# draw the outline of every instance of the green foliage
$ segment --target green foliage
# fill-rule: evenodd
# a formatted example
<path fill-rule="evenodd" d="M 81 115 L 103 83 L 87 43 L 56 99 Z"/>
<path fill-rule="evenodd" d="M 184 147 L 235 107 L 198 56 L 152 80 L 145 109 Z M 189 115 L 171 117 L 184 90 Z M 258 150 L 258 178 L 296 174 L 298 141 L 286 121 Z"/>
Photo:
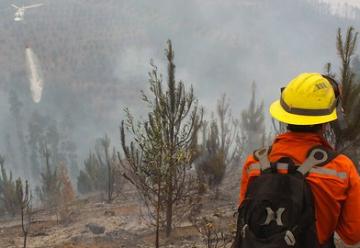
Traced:
<path fill-rule="evenodd" d="M 354 27 L 349 27 L 344 38 L 340 29 L 338 29 L 337 40 L 337 50 L 340 60 L 340 72 L 338 77 L 341 84 L 342 95 L 341 100 L 341 105 L 344 115 L 344 122 L 341 127 L 342 116 L 338 114 L 339 121 L 333 123 L 333 127 L 335 131 L 336 140 L 335 141 L 336 149 L 349 155 L 355 159 L 360 158 L 357 151 L 360 144 L 360 88 L 360 82 L 356 75 L 359 66 L 355 56 L 355 52 L 357 41 L 358 33 L 354 31 Z M 335 74 L 331 75 L 335 77 Z"/>
<path fill-rule="evenodd" d="M 107 173 L 107 168 L 99 163 L 98 159 L 94 153 L 90 152 L 89 156 L 88 157 L 84 162 L 84 169 L 80 171 L 77 182 L 78 191 L 83 194 L 91 192 L 99 191 L 103 191 L 106 189 Z"/>
<path fill-rule="evenodd" d="M 174 53 L 171 42 L 169 40 L 165 52 L 167 58 L 168 66 L 167 89 L 163 89 L 163 79 L 156 66 L 151 62 L 153 69 L 149 74 L 151 98 L 143 92 L 143 100 L 150 109 L 147 120 L 140 122 L 136 122 L 131 114 L 127 110 L 127 120 L 122 122 L 121 129 L 121 141 L 126 160 L 123 164 L 127 177 L 138 189 L 156 222 L 157 229 L 164 218 L 166 223 L 166 235 L 169 236 L 172 228 L 173 213 L 179 210 L 185 201 L 191 197 L 190 192 L 193 186 L 191 177 L 188 172 L 191 168 L 195 148 L 196 136 L 202 122 L 202 110 L 199 111 L 192 87 L 186 92 L 183 82 L 175 82 L 175 74 Z M 131 135 L 132 141 L 129 145 L 124 137 L 127 132 Z"/>
<path fill-rule="evenodd" d="M 14 216 L 15 216 L 16 213 L 19 205 L 19 203 L 16 192 L 16 183 L 17 182 L 13 181 L 12 172 L 10 171 L 9 175 L 7 174 L 5 169 L 4 166 L 4 159 L 1 155 L 0 158 L 1 173 L 0 182 L 0 199 L 3 206 L 8 213 Z"/>

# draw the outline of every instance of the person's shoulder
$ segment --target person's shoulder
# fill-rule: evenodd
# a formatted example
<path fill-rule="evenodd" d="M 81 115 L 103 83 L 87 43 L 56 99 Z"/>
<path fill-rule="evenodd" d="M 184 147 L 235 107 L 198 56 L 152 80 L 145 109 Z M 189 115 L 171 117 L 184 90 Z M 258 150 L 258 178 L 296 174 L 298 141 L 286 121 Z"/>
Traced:
<path fill-rule="evenodd" d="M 357 166 L 355 162 L 348 156 L 342 153 L 338 153 L 336 157 L 333 160 L 333 161 L 339 169 L 350 172 L 351 171 L 357 171 L 356 166 Z"/>
<path fill-rule="evenodd" d="M 248 167 L 253 164 L 258 163 L 259 163 L 259 161 L 255 154 L 257 150 L 258 151 L 261 150 L 265 148 L 267 149 L 267 151 L 272 148 L 266 147 L 262 147 L 264 148 L 260 148 L 253 151 L 253 153 L 249 154 L 246 159 L 244 165 L 244 167 Z"/>
<path fill-rule="evenodd" d="M 247 157 L 246 161 L 245 159 L 246 163 L 254 163 L 258 162 L 258 160 L 253 154 L 249 154 Z"/>
<path fill-rule="evenodd" d="M 356 168 L 356 165 L 354 161 L 350 157 L 343 153 L 339 152 L 332 148 L 327 146 L 319 145 L 321 146 L 316 146 L 311 149 L 308 153 L 309 153 L 313 150 L 319 148 L 323 150 L 327 153 L 328 158 L 324 164 L 322 164 L 326 166 L 330 165 L 331 167 L 334 166 L 344 169 L 349 169 Z"/>
<path fill-rule="evenodd" d="M 255 163 L 258 163 L 258 161 L 253 154 L 249 154 L 246 159 L 244 165 L 245 169 L 246 168 Z"/>

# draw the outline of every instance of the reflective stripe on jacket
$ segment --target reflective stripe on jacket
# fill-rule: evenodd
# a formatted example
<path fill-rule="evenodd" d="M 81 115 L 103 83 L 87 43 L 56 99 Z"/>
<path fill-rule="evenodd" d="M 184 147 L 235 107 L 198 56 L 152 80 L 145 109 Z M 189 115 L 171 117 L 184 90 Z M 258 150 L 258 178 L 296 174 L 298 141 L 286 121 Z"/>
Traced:
<path fill-rule="evenodd" d="M 330 238 L 335 230 L 345 243 L 349 245 L 360 244 L 360 178 L 355 166 L 351 160 L 344 155 L 340 154 L 327 164 L 321 167 L 316 167 L 311 170 L 307 178 L 313 192 L 316 216 L 316 221 L 317 233 L 320 244 L 326 243 Z M 283 157 L 291 157 L 296 164 L 302 164 L 306 158 L 308 152 L 313 146 L 321 145 L 329 147 L 325 140 L 318 134 L 312 133 L 302 133 L 288 132 L 276 137 L 269 155 L 269 160 L 273 163 Z M 240 192 L 240 203 L 244 199 L 249 181 L 260 174 L 259 165 L 253 156 L 249 156 L 243 168 Z M 278 168 L 280 173 L 286 173 L 287 165 L 282 163 Z"/>

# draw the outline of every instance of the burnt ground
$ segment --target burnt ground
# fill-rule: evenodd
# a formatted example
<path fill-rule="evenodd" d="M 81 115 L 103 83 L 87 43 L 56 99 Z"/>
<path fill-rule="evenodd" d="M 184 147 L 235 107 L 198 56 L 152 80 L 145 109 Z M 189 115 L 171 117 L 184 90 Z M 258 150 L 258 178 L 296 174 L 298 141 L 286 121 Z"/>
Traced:
<path fill-rule="evenodd" d="M 124 193 L 109 205 L 103 201 L 101 195 L 91 195 L 78 199 L 69 206 L 62 221 L 58 222 L 58 218 L 54 212 L 36 208 L 28 240 L 28 248 L 105 248 L 139 248 L 154 247 L 155 229 L 143 218 L 144 208 L 138 200 L 136 191 L 129 187 L 125 187 Z M 183 217 L 173 230 L 171 237 L 166 238 L 162 231 L 161 235 L 161 247 L 175 248 L 179 247 L 188 248 L 223 248 L 230 247 L 230 241 L 234 233 L 236 218 L 235 214 L 239 186 L 238 179 L 240 175 L 236 173 L 229 173 L 220 190 L 219 198 L 215 200 L 213 192 L 205 194 L 199 202 L 197 210 L 193 212 L 192 222 L 188 216 Z M 22 247 L 23 237 L 19 218 L 1 217 L 0 222 L 0 248 L 11 248 Z M 106 228 L 102 234 L 94 234 L 87 225 L 94 224 Z M 337 248 L 345 247 L 340 240 L 336 238 Z M 210 231 L 212 235 L 209 239 L 206 235 L 206 231 Z M 223 244 L 223 234 L 225 235 L 226 245 Z M 208 240 L 212 241 L 210 247 L 206 244 Z"/>
<path fill-rule="evenodd" d="M 73 202 L 66 210 L 61 222 L 54 211 L 47 211 L 43 209 L 36 209 L 33 218 L 30 232 L 28 238 L 28 248 L 91 248 L 154 247 L 155 231 L 154 226 L 149 226 L 143 217 L 144 209 L 142 205 L 138 200 L 136 192 L 130 187 L 126 187 L 125 192 L 112 203 L 108 204 L 103 201 L 101 195 L 93 195 L 84 197 Z M 173 231 L 171 237 L 166 238 L 162 231 L 161 236 L 161 247 L 204 247 L 208 238 L 204 234 L 204 229 L 212 231 L 213 236 L 209 238 L 213 241 L 213 247 L 229 247 L 229 245 L 223 246 L 221 233 L 225 234 L 228 242 L 231 237 L 235 221 L 236 201 L 238 190 L 238 184 L 235 179 L 240 175 L 230 175 L 234 180 L 229 180 L 222 186 L 218 199 L 214 199 L 214 193 L 208 193 L 203 196 L 198 206 L 201 206 L 194 215 L 198 222 L 191 221 L 185 216 Z M 20 218 L 1 217 L 0 222 L 0 248 L 6 248 L 22 247 L 23 237 Z M 103 234 L 95 234 L 89 229 L 88 224 L 94 224 L 106 228 Z M 202 235 L 199 230 L 203 231 Z M 219 235 L 215 238 L 215 234 Z"/>

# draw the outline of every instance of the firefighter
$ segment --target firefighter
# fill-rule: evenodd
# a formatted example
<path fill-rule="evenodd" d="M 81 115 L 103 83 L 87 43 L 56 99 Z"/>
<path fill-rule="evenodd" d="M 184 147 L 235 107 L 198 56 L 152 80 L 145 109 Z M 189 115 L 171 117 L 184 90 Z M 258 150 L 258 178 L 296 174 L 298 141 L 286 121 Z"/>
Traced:
<path fill-rule="evenodd" d="M 287 132 L 279 135 L 275 138 L 270 148 L 267 150 L 269 165 L 286 157 L 290 158 L 298 168 L 302 166 L 309 156 L 309 151 L 319 146 L 326 151 L 326 161 L 320 164 L 316 164 L 304 173 L 305 177 L 313 196 L 315 235 L 320 247 L 334 247 L 333 236 L 335 232 L 339 235 L 344 242 L 351 247 L 360 247 L 360 178 L 353 161 L 343 154 L 338 154 L 324 137 L 325 131 L 330 122 L 337 120 L 337 110 L 340 100 L 339 87 L 333 79 L 318 73 L 303 73 L 292 80 L 282 91 L 280 99 L 272 103 L 270 107 L 270 113 L 272 117 L 287 126 Z M 246 208 L 244 203 L 248 197 L 256 195 L 247 192 L 251 183 L 262 174 L 262 168 L 256 155 L 249 155 L 243 167 L 239 201 L 239 214 L 241 207 Z M 282 223 L 285 215 L 280 211 L 283 216 L 276 216 L 276 210 L 268 208 L 265 224 L 271 224 Z M 296 236 L 292 234 L 284 238 L 289 247 L 294 246 Z M 287 174 L 287 166 L 278 164 L 275 169 L 278 174 Z M 241 242 L 232 247 L 246 247 L 246 245 L 240 245 Z M 245 225 L 240 226 L 246 231 Z M 266 217 L 257 217 L 261 219 Z"/>

